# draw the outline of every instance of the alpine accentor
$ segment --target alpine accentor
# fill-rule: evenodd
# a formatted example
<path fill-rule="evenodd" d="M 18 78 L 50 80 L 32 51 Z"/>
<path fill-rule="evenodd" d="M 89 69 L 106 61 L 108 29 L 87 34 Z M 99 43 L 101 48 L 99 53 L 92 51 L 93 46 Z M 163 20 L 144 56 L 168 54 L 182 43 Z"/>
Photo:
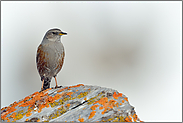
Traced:
<path fill-rule="evenodd" d="M 41 78 L 42 84 L 41 91 L 42 89 L 42 91 L 47 89 L 50 88 L 50 83 L 53 76 L 55 79 L 56 85 L 55 89 L 56 88 L 58 87 L 56 77 L 58 73 L 61 69 L 64 61 L 65 52 L 64 51 L 64 47 L 62 43 L 61 44 L 61 39 L 60 39 L 62 35 L 66 35 L 68 34 L 63 32 L 59 29 L 51 29 L 47 31 L 42 41 L 37 50 L 36 61 L 37 65 L 37 69 Z"/>

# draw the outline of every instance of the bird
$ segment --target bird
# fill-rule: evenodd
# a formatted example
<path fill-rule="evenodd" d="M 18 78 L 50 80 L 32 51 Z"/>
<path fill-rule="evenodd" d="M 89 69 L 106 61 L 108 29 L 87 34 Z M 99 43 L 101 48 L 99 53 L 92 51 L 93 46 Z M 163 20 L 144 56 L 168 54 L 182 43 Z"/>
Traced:
<path fill-rule="evenodd" d="M 42 81 L 41 91 L 43 91 L 51 87 L 50 86 L 50 85 L 52 77 L 56 78 L 55 79 L 55 81 L 56 85 L 55 88 L 59 88 L 56 77 L 57 75 L 60 71 L 63 65 L 64 61 L 65 53 L 63 44 L 61 42 L 61 36 L 66 35 L 68 34 L 66 32 L 62 32 L 61 30 L 57 28 L 53 28 L 53 29 L 48 30 L 43 38 L 42 42 L 41 43 L 38 47 L 37 49 L 36 60 L 37 69 Z"/>

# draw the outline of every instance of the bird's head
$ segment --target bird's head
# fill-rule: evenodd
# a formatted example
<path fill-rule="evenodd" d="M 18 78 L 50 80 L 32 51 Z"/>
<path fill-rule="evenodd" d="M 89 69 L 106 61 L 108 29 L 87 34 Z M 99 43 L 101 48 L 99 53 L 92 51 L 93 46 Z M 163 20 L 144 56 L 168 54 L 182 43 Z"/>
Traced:
<path fill-rule="evenodd" d="M 67 35 L 67 33 L 63 32 L 59 29 L 58 29 L 54 28 L 56 29 L 51 29 L 47 31 L 44 38 L 48 39 L 50 41 L 60 41 L 60 37 L 63 35 Z"/>

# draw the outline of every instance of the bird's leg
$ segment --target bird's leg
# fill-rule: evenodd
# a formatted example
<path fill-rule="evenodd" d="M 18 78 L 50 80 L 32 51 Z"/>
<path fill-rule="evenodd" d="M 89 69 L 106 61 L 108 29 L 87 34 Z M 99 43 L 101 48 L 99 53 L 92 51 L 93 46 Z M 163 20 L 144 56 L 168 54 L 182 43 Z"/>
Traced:
<path fill-rule="evenodd" d="M 58 88 L 56 77 L 53 78 L 55 78 L 55 82 L 56 84 L 55 88 Z"/>
<path fill-rule="evenodd" d="M 43 78 L 42 84 L 41 91 L 45 90 L 43 88 L 44 80 Z"/>
<path fill-rule="evenodd" d="M 55 82 L 56 84 L 55 88 L 59 88 L 63 86 L 58 86 L 56 77 L 53 78 L 55 78 Z"/>

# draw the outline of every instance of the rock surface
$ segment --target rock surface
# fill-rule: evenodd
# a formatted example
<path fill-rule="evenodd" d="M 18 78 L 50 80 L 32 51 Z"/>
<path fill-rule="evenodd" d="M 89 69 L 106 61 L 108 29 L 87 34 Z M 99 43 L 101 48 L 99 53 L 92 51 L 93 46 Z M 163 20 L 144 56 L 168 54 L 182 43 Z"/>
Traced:
<path fill-rule="evenodd" d="M 92 86 L 80 84 L 73 86 L 66 86 L 61 88 L 53 89 L 48 89 L 44 91 L 40 92 L 36 92 L 32 94 L 17 102 L 16 101 L 9 106 L 1 109 L 1 121 L 10 122 L 67 122 L 106 122 L 104 121 L 111 122 L 140 122 L 140 120 L 137 116 L 135 112 L 134 107 L 129 104 L 128 99 L 124 94 L 120 93 L 113 89 L 96 86 Z"/>

